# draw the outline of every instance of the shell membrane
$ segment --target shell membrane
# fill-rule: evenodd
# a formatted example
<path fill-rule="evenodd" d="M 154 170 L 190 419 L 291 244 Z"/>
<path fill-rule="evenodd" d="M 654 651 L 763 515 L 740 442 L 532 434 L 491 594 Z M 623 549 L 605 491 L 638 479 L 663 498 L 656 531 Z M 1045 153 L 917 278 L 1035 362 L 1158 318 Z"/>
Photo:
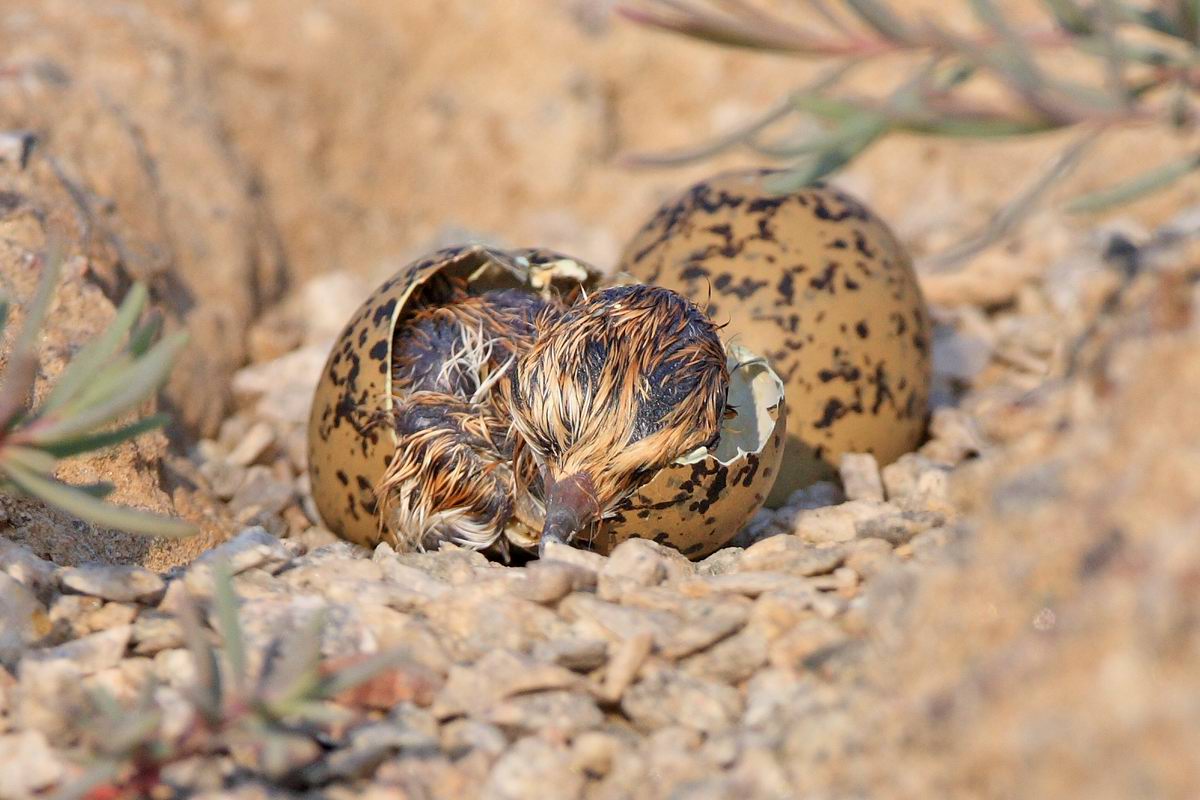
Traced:
<path fill-rule="evenodd" d="M 908 254 L 885 224 L 860 202 L 840 190 L 821 185 L 775 195 L 766 186 L 776 170 L 744 170 L 724 173 L 694 185 L 663 205 L 627 245 L 617 269 L 634 280 L 666 286 L 707 307 L 714 320 L 727 323 L 728 338 L 766 356 L 786 385 L 789 434 L 781 472 L 767 505 L 780 506 L 794 490 L 835 475 L 841 453 L 870 451 L 884 466 L 918 445 L 924 432 L 931 375 L 929 315 Z"/>

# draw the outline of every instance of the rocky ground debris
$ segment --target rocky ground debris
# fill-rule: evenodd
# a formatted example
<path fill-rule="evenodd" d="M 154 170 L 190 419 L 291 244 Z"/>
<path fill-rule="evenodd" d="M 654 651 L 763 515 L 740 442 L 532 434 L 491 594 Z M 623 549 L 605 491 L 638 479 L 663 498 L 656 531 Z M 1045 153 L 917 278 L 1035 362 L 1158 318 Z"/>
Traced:
<path fill-rule="evenodd" d="M 197 673 L 178 617 L 186 603 L 199 603 L 214 639 L 221 627 L 211 608 L 217 564 L 231 572 L 250 675 L 263 676 L 283 641 L 320 614 L 324 621 L 319 647 L 330 675 L 354 663 L 355 654 L 399 652 L 398 662 L 368 683 L 334 698 L 350 719 L 321 736 L 296 734 L 270 764 L 248 751 L 211 756 L 213 766 L 236 765 L 264 783 L 240 781 L 238 791 L 286 794 L 278 785 L 363 791 L 415 786 L 430 796 L 527 797 L 551 780 L 561 796 L 650 796 L 747 788 L 751 796 L 778 797 L 790 783 L 782 731 L 764 732 L 763 677 L 774 670 L 798 680 L 819 680 L 823 666 L 863 635 L 844 621 L 868 581 L 905 561 L 894 548 L 945 519 L 908 497 L 939 498 L 916 490 L 927 472 L 943 473 L 952 464 L 923 459 L 906 468 L 903 495 L 883 498 L 884 479 L 869 455 L 848 460 L 859 497 L 841 504 L 841 490 L 832 484 L 809 487 L 780 510 L 762 513 L 733 546 L 697 564 L 649 540 L 626 540 L 608 557 L 566 547 L 552 548 L 547 559 L 509 567 L 448 545 L 436 553 L 397 554 L 385 544 L 371 552 L 333 539 L 305 510 L 302 448 L 276 447 L 303 428 L 305 410 L 266 420 L 254 410 L 264 394 L 291 383 L 287 366 L 305 363 L 286 354 L 268 366 L 278 377 L 251 390 L 242 382 L 247 411 L 222 425 L 222 437 L 196 446 L 197 468 L 250 526 L 189 565 L 161 576 L 140 567 L 98 565 L 58 568 L 16 545 L 6 545 L 0 566 L 9 608 L 27 624 L 6 634 L 1 732 L 38 767 L 29 771 L 0 766 L 0 781 L 12 796 L 27 795 L 76 775 L 76 758 L 91 740 L 77 723 L 90 687 L 103 687 L 119 702 L 130 702 L 153 675 L 163 735 L 189 725 L 186 692 Z M 182 761 L 163 773 L 176 788 L 204 791 L 213 780 Z M 833 522 L 805 522 L 823 510 Z M 967 452 L 945 441 L 946 452 Z"/>
<path fill-rule="evenodd" d="M 0 744 L 22 758 L 0 762 L 0 790 L 17 798 L 69 783 L 99 752 L 89 719 L 98 689 L 126 708 L 148 694 L 163 742 L 180 742 L 198 717 L 194 688 L 206 670 L 190 652 L 186 615 L 195 607 L 206 640 L 221 644 L 220 569 L 229 570 L 250 684 L 273 680 L 289 641 L 320 623 L 314 642 L 326 677 L 357 668 L 379 653 L 391 654 L 385 671 L 322 702 L 321 722 L 277 736 L 269 752 L 236 739 L 163 765 L 162 781 L 196 796 L 339 796 L 525 797 L 552 785 L 560 797 L 791 797 L 799 793 L 877 795 L 918 796 L 930 785 L 971 786 L 975 769 L 1003 783 L 1002 796 L 1059 788 L 1058 762 L 1030 755 L 1048 718 L 1078 734 L 1053 752 L 1078 764 L 1091 764 L 1104 747 L 1152 726 L 1182 735 L 1188 703 L 1170 712 L 1142 689 L 1145 670 L 1182 667 L 1191 629 L 1176 613 L 1189 605 L 1186 572 L 1200 557 L 1179 535 L 1198 505 L 1182 442 L 1195 435 L 1145 354 L 1173 365 L 1170 382 L 1200 388 L 1194 365 L 1200 328 L 1176 307 L 1195 308 L 1193 262 L 1185 255 L 1137 275 L 1111 299 L 1065 315 L 1054 310 L 1093 295 L 1087 276 L 1111 285 L 1095 267 L 1062 268 L 1023 292 L 1019 305 L 987 314 L 943 314 L 942 342 L 985 335 L 1008 349 L 965 370 L 951 359 L 936 366 L 951 391 L 933 411 L 929 438 L 920 450 L 882 468 L 866 453 L 843 458 L 839 479 L 798 490 L 780 509 L 762 511 L 724 548 L 696 564 L 648 540 L 626 540 L 608 557 L 562 545 L 551 545 L 545 559 L 509 566 L 451 546 L 429 553 L 397 553 L 384 543 L 370 551 L 340 541 L 321 527 L 307 498 L 303 443 L 306 405 L 323 345 L 306 342 L 245 369 L 236 379 L 240 410 L 189 454 L 197 485 L 225 500 L 241 531 L 188 565 L 159 573 L 131 566 L 57 566 L 13 542 L 0 540 L 0 599 L 7 622 L 0 637 Z M 1073 678 L 1042 703 L 1015 691 L 989 691 L 1050 662 Z M 1098 797 L 1118 796 L 1139 773 L 1116 758 L 1117 784 L 1094 787 Z M 1141 410 L 1179 421 L 1167 443 Z M 1121 698 L 1118 725 L 1091 692 Z M 1170 502 L 1155 499 L 1155 474 L 1175 489 Z M 899 758 L 914 765 L 898 785 L 888 767 Z M 1024 780 L 1011 778 L 1010 758 L 1030 765 Z M 1187 697 L 1186 670 L 1166 688 Z M 971 723 L 973 712 L 998 721 L 986 728 Z"/>

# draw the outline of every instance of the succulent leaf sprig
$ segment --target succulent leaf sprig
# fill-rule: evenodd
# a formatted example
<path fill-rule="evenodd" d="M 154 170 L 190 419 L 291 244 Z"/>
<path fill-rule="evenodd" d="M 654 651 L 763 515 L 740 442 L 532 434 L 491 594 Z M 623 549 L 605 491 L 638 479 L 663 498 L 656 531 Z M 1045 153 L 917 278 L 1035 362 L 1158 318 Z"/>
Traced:
<path fill-rule="evenodd" d="M 187 337 L 183 331 L 157 341 L 162 319 L 155 313 L 143 314 L 148 296 L 146 288 L 138 283 L 128 292 L 109 327 L 75 355 L 42 402 L 34 406 L 31 395 L 39 367 L 37 341 L 48 312 L 63 262 L 62 243 L 52 239 L 43 258 L 41 275 L 34 295 L 26 307 L 23 327 L 16 336 L 0 381 L 0 490 L 31 495 L 93 524 L 142 534 L 177 537 L 193 534 L 196 528 L 188 522 L 107 503 L 104 498 L 115 488 L 108 482 L 72 486 L 53 476 L 59 460 L 117 445 L 165 424 L 166 415 L 156 414 L 117 424 L 144 403 L 164 382 Z M 0 298 L 0 334 L 8 318 L 9 300 Z"/>
<path fill-rule="evenodd" d="M 1119 128 L 1160 125 L 1187 137 L 1195 134 L 1200 116 L 1200 0 L 1042 0 L 1044 23 L 1034 28 L 1014 25 L 996 0 L 964 0 L 976 23 L 973 33 L 960 33 L 926 17 L 915 18 L 892 0 L 805 0 L 807 20 L 800 24 L 766 11 L 747 0 L 628 0 L 618 11 L 640 24 L 718 44 L 831 62 L 833 69 L 811 84 L 798 89 L 761 116 L 713 141 L 681 152 L 634 155 L 629 160 L 636 165 L 671 165 L 701 160 L 738 146 L 795 165 L 772 186 L 783 193 L 832 175 L 889 133 L 976 139 L 1002 139 L 1051 131 L 1075 130 L 1077 134 L 1039 177 L 1000 210 L 978 236 L 932 260 L 931 266 L 951 267 L 1011 232 L 1078 163 L 1103 133 Z M 1191 153 L 1117 185 L 1076 197 L 1065 205 L 1073 213 L 1105 210 L 1148 195 L 1200 170 L 1200 144 Z M 845 87 L 847 76 L 862 63 L 898 54 L 915 57 L 912 73 L 891 92 L 862 96 Z M 1092 78 L 1080 82 L 1046 66 L 1044 56 L 1051 51 L 1071 51 L 1089 62 Z M 800 117 L 817 124 L 818 132 L 771 137 L 783 121 Z M 976 89 L 986 83 L 1001 87 L 1007 97 L 1000 101 L 983 100 Z"/>
<path fill-rule="evenodd" d="M 269 776 L 283 777 L 296 765 L 288 763 L 288 747 L 297 737 L 312 739 L 312 723 L 353 716 L 353 711 L 326 702 L 372 680 L 404 661 L 408 654 L 398 650 L 375 653 L 334 669 L 321 659 L 321 634 L 326 622 L 323 613 L 314 614 L 305 626 L 272 649 L 276 654 L 253 682 L 248 662 L 245 637 L 238 615 L 238 601 L 228 563 L 213 564 L 212 619 L 221 644 L 215 646 L 194 598 L 186 596 L 177 616 L 195 668 L 195 682 L 185 693 L 190 717 L 180 733 L 163 735 L 163 715 L 155 699 L 156 681 L 147 681 L 132 707 L 127 709 L 102 690 L 93 690 L 91 697 L 97 715 L 89 719 L 82 747 L 82 774 L 53 794 L 56 800 L 112 800 L 148 796 L 163 783 L 163 770 L 186 759 L 224 754 L 236 748 L 252 750 L 258 770 Z"/>

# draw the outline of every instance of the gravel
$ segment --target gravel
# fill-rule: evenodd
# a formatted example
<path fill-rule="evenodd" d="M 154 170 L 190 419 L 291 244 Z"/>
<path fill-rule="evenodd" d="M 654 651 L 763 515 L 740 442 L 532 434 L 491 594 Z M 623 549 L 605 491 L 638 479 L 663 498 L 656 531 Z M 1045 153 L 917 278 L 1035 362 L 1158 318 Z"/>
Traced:
<path fill-rule="evenodd" d="M 649 540 L 625 540 L 608 556 L 552 544 L 544 560 L 506 566 L 449 545 L 436 552 L 396 554 L 386 543 L 370 551 L 337 540 L 312 517 L 303 474 L 303 404 L 282 395 L 312 381 L 317 355 L 311 346 L 247 368 L 235 386 L 243 410 L 191 454 L 212 491 L 227 500 L 241 531 L 188 566 L 162 575 L 138 568 L 89 565 L 63 570 L 0 538 L 0 752 L 20 754 L 0 761 L 0 796 L 25 797 L 80 776 L 81 721 L 93 713 L 88 691 L 99 686 L 129 704 L 148 683 L 162 738 L 177 740 L 194 725 L 193 690 L 199 674 L 178 615 L 193 596 L 209 641 L 222 642 L 223 623 L 212 604 L 214 565 L 229 564 L 239 601 L 237 612 L 251 682 L 274 675 L 302 631 L 322 621 L 316 647 L 325 677 L 356 669 L 377 653 L 394 654 L 382 673 L 322 703 L 312 725 L 290 729 L 267 749 L 241 741 L 169 764 L 163 775 L 194 796 L 271 797 L 311 791 L 327 796 L 781 798 L 811 789 L 814 796 L 867 796 L 840 772 L 878 734 L 879 712 L 906 683 L 906 675 L 877 654 L 901 652 L 914 633 L 911 608 L 921 592 L 964 561 L 979 501 L 955 486 L 1007 447 L 1021 425 L 990 409 L 1014 413 L 1007 381 L 1024 388 L 1030 369 L 1049 360 L 1044 338 L 1020 331 L 1018 307 L 1001 322 L 966 312 L 939 328 L 934 352 L 953 354 L 937 377 L 956 403 L 934 410 L 930 438 L 919 450 L 881 468 L 870 454 L 848 454 L 839 463 L 840 483 L 819 482 L 795 493 L 782 508 L 760 512 L 729 546 L 696 564 Z M 1051 491 L 1017 476 L 996 486 L 1006 514 Z M 1037 607 L 1029 612 L 1030 628 L 1045 636 L 1053 628 L 1054 610 Z M 945 713 L 933 697 L 928 714 Z"/>
<path fill-rule="evenodd" d="M 149 602 L 159 597 L 166 587 L 161 577 L 143 567 L 91 564 L 75 568 L 64 569 L 59 575 L 59 581 L 63 588 L 77 593 L 107 600 L 122 602 Z"/>
<path fill-rule="evenodd" d="M 22 796 L 76 773 L 63 748 L 79 736 L 78 721 L 89 706 L 84 685 L 99 686 L 132 703 L 147 680 L 159 682 L 149 700 L 161 715 L 163 735 L 182 735 L 194 713 L 188 694 L 199 676 L 179 616 L 186 595 L 194 597 L 213 642 L 223 626 L 212 603 L 214 566 L 228 564 L 239 601 L 237 612 L 250 680 L 269 680 L 295 637 L 319 616 L 324 622 L 317 646 L 327 675 L 335 675 L 384 650 L 397 654 L 387 670 L 332 699 L 341 721 L 323 723 L 321 735 L 288 732 L 265 749 L 233 741 L 222 755 L 172 762 L 167 774 L 199 794 L 223 786 L 238 795 L 259 796 L 274 784 L 359 790 L 367 796 L 390 785 L 501 798 L 536 796 L 552 785 L 556 796 L 726 796 L 735 788 L 768 792 L 786 782 L 776 749 L 743 741 L 747 719 L 764 714 L 763 674 L 811 674 L 855 636 L 839 620 L 864 583 L 899 559 L 893 548 L 942 521 L 935 513 L 905 510 L 866 489 L 847 502 L 828 484 L 797 493 L 794 504 L 764 515 L 755 539 L 695 564 L 651 541 L 629 539 L 609 556 L 552 546 L 546 559 L 508 568 L 449 545 L 436 553 L 398 554 L 385 544 L 370 552 L 343 542 L 305 544 L 319 528 L 309 525 L 282 540 L 270 532 L 278 523 L 250 526 L 183 569 L 161 576 L 140 568 L 91 565 L 49 572 L 15 544 L 3 549 L 4 564 L 50 600 L 49 610 L 26 584 L 0 572 L 13 615 L 27 624 L 4 628 L 15 679 L 8 716 L 21 734 L 5 736 L 38 764 L 24 776 L 0 775 L 0 781 L 23 780 L 12 796 Z M 261 462 L 269 448 L 255 440 L 224 463 L 243 470 L 238 496 L 273 514 L 281 514 L 294 485 Z M 921 471 L 945 468 L 922 458 L 905 471 L 911 495 L 924 497 Z M 264 427 L 252 424 L 226 427 L 231 440 L 238 429 L 265 442 Z M 883 485 L 872 458 L 848 461 L 870 473 Z"/>

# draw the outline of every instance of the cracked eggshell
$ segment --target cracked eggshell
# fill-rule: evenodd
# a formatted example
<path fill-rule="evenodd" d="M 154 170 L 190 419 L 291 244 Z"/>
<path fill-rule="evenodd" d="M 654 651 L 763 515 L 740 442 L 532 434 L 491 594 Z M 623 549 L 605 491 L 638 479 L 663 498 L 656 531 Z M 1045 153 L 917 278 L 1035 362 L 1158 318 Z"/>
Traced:
<path fill-rule="evenodd" d="M 830 186 L 815 186 L 780 195 L 767 190 L 773 170 L 729 172 L 695 185 L 664 205 L 627 246 L 618 269 L 638 280 L 671 288 L 704 306 L 717 323 L 729 320 L 725 335 L 766 356 L 785 384 L 788 410 L 788 436 L 781 473 L 768 500 L 768 506 L 780 506 L 794 490 L 835 475 L 841 453 L 870 451 L 883 466 L 919 445 L 925 427 L 931 371 L 929 315 L 910 258 L 888 227 L 859 201 Z"/>
<path fill-rule="evenodd" d="M 720 439 L 715 449 L 699 448 L 662 469 L 618 507 L 616 516 L 604 522 L 589 545 L 601 554 L 608 554 L 619 542 L 632 537 L 647 538 L 676 549 L 694 561 L 706 557 L 732 539 L 764 503 L 778 474 L 786 435 L 786 418 L 783 384 L 765 359 L 736 344 L 726 347 L 730 379 L 727 404 L 735 413 L 723 422 Z"/>
<path fill-rule="evenodd" d="M 581 286 L 588 290 L 599 282 L 596 268 L 552 251 L 534 249 L 506 251 L 477 245 L 443 249 L 404 267 L 372 293 L 352 317 L 334 344 L 316 389 L 308 433 L 308 459 L 313 498 L 326 527 L 344 539 L 369 547 L 382 540 L 374 488 L 384 473 L 396 448 L 395 435 L 386 421 L 392 408 L 392 345 L 397 325 L 404 322 L 406 307 L 415 290 L 437 274 L 466 278 L 475 291 L 515 287 L 567 297 Z"/>

